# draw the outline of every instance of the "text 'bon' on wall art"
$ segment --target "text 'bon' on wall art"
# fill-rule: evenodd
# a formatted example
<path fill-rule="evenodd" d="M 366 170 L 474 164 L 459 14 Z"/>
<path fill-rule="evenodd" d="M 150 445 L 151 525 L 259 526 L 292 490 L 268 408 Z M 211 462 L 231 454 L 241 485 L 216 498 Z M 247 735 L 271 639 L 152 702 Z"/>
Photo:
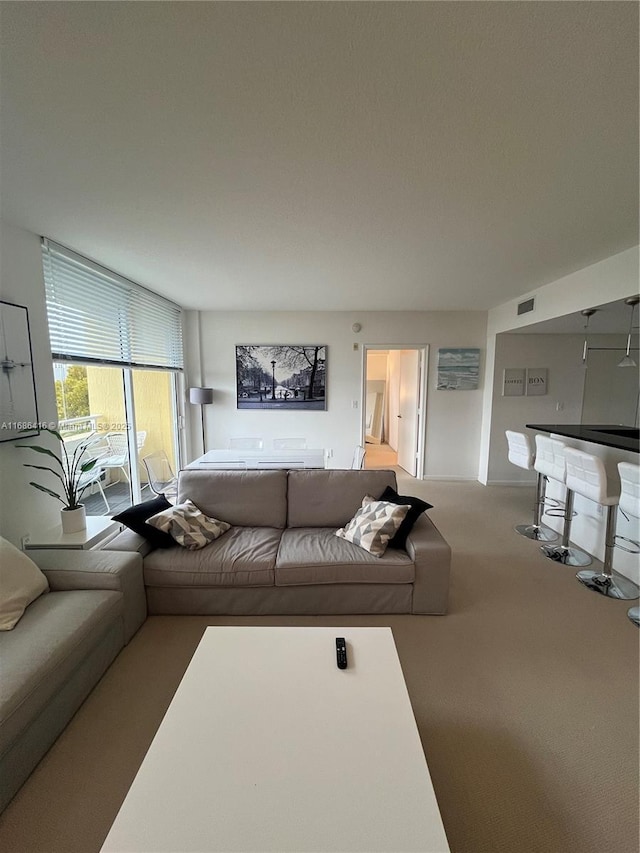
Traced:
<path fill-rule="evenodd" d="M 546 395 L 547 391 L 547 368 L 528 368 L 526 375 L 526 396 L 539 396 Z"/>

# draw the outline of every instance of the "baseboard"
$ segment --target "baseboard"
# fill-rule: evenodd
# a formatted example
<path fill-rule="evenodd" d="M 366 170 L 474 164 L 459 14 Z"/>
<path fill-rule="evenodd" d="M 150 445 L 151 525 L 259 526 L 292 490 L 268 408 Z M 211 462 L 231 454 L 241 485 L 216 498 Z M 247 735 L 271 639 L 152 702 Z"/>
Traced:
<path fill-rule="evenodd" d="M 424 475 L 421 479 L 425 480 L 434 481 L 441 481 L 464 482 L 479 482 L 476 477 L 468 477 L 445 475 Z"/>
<path fill-rule="evenodd" d="M 536 483 L 536 480 L 527 481 L 495 480 L 489 480 L 486 485 L 491 486 L 499 486 L 522 487 L 526 487 L 528 488 L 535 487 Z"/>

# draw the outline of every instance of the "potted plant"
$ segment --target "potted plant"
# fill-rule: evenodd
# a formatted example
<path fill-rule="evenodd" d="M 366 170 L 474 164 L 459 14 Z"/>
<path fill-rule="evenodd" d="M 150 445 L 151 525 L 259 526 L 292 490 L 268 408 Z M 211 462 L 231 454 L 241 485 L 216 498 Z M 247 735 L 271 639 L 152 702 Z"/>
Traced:
<path fill-rule="evenodd" d="M 22 463 L 27 467 L 52 473 L 61 483 L 60 494 L 53 490 L 36 482 L 30 481 L 30 485 L 60 501 L 63 505 L 61 511 L 63 533 L 74 533 L 86 529 L 86 519 L 85 506 L 79 502 L 83 492 L 94 480 L 89 481 L 83 476 L 94 468 L 97 462 L 96 458 L 83 461 L 83 457 L 88 448 L 95 440 L 94 434 L 78 443 L 73 452 L 68 452 L 63 439 L 58 431 L 47 427 L 40 427 L 42 431 L 50 433 L 60 441 L 62 452 L 58 454 L 47 448 L 37 445 L 17 445 L 18 447 L 35 451 L 54 460 L 56 466 Z"/>

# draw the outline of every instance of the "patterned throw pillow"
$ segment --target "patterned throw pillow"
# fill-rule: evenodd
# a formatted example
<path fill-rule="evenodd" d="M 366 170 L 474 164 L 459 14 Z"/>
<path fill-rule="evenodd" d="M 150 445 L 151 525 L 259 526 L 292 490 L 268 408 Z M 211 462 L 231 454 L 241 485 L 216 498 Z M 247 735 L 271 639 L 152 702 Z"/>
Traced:
<path fill-rule="evenodd" d="M 202 513 L 196 505 L 188 500 L 181 504 L 173 506 L 148 518 L 146 523 L 171 535 L 178 544 L 189 550 L 197 550 L 204 547 L 230 529 L 231 525 L 223 521 L 208 517 Z"/>
<path fill-rule="evenodd" d="M 384 501 L 377 500 L 368 495 L 363 499 L 361 508 L 357 511 L 352 520 L 343 528 L 338 529 L 335 535 L 361 547 L 375 556 L 380 557 L 384 554 L 389 541 L 395 534 L 410 509 L 410 505 L 399 505 Z"/>

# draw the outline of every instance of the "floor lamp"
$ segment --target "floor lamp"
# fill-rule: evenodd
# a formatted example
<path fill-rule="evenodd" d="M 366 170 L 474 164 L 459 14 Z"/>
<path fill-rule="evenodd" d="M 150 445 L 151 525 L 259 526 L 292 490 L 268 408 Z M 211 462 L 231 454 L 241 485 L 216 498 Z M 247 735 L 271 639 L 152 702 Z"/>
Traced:
<path fill-rule="evenodd" d="M 213 389 L 208 387 L 193 387 L 189 389 L 189 399 L 191 404 L 201 405 L 202 438 L 203 442 L 203 453 L 206 453 L 205 424 L 204 406 L 213 403 Z"/>

